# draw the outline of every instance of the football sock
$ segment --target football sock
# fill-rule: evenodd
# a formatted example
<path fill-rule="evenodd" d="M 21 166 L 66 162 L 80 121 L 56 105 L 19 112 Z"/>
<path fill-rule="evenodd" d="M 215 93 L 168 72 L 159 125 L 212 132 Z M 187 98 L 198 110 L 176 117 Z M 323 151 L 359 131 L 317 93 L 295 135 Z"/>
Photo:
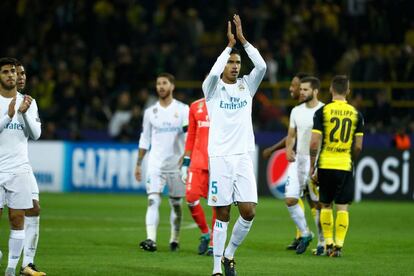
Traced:
<path fill-rule="evenodd" d="M 210 237 L 210 241 L 209 246 L 212 247 L 213 245 L 213 236 L 216 218 L 216 211 L 215 207 L 212 207 L 212 225 Z"/>
<path fill-rule="evenodd" d="M 231 237 L 226 249 L 224 253 L 224 256 L 229 259 L 233 259 L 234 255 L 235 252 L 238 247 L 243 241 L 247 235 L 252 225 L 252 221 L 248 221 L 239 216 L 239 217 L 235 224 L 233 228 Z"/>
<path fill-rule="evenodd" d="M 169 198 L 169 202 L 171 207 L 170 219 L 171 229 L 170 243 L 173 242 L 179 242 L 179 234 L 181 225 L 182 217 L 182 210 L 181 206 L 182 200 L 183 199 Z"/>
<path fill-rule="evenodd" d="M 303 209 L 298 205 L 300 204 L 295 204 L 297 205 L 289 206 L 287 207 L 291 217 L 295 223 L 297 227 L 300 231 L 303 237 L 309 235 L 309 232 Z"/>
<path fill-rule="evenodd" d="M 22 267 L 26 267 L 29 263 L 34 263 L 34 257 L 36 252 L 39 236 L 39 225 L 40 217 L 38 216 L 32 216 L 30 217 L 25 217 L 25 236 L 24 247 L 23 256 Z"/>
<path fill-rule="evenodd" d="M 25 230 L 12 230 L 10 231 L 9 242 L 9 248 L 8 263 L 7 267 L 14 268 L 16 268 L 18 262 L 23 248 L 25 236 Z"/>
<path fill-rule="evenodd" d="M 320 220 L 325 241 L 326 245 L 330 245 L 333 244 L 333 213 L 332 209 L 328 209 L 322 208 L 321 211 L 320 216 Z"/>
<path fill-rule="evenodd" d="M 201 205 L 200 204 L 199 200 L 194 201 L 196 202 L 189 202 L 187 203 L 189 207 L 192 217 L 197 224 L 202 234 L 204 234 L 209 233 L 209 229 L 207 224 L 204 211 Z"/>
<path fill-rule="evenodd" d="M 148 205 L 146 215 L 146 223 L 147 239 L 150 239 L 156 242 L 157 226 L 158 228 L 159 220 L 159 207 L 161 202 L 161 198 L 159 194 L 150 194 L 148 197 Z"/>
<path fill-rule="evenodd" d="M 324 239 L 322 230 L 320 220 L 320 209 L 314 208 L 311 209 L 312 213 L 316 227 L 318 236 L 318 246 L 323 246 L 324 244 Z"/>
<path fill-rule="evenodd" d="M 348 211 L 344 211 L 340 210 L 342 211 L 337 211 L 336 217 L 335 228 L 335 240 L 336 246 L 341 247 L 343 247 L 344 242 L 348 228 L 349 224 L 349 215 Z"/>
<path fill-rule="evenodd" d="M 229 222 L 219 221 L 221 220 L 216 219 L 213 236 L 214 238 L 214 248 L 213 246 L 214 261 L 213 274 L 218 273 L 222 273 L 221 262 L 222 257 L 224 252 L 225 245 L 227 237 L 227 229 Z"/>
<path fill-rule="evenodd" d="M 300 197 L 298 200 L 298 203 L 301 209 L 304 211 L 305 209 L 303 201 Z M 296 239 L 299 239 L 301 237 L 301 233 L 299 228 L 297 226 L 296 229 Z"/>

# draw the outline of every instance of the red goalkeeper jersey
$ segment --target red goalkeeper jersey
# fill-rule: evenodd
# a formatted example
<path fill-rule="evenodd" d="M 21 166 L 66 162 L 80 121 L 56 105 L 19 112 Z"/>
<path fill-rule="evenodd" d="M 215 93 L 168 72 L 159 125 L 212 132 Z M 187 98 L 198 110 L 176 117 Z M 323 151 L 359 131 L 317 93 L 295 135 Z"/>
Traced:
<path fill-rule="evenodd" d="M 210 123 L 207 111 L 205 99 L 203 98 L 192 103 L 190 107 L 188 129 L 187 138 L 185 146 L 186 151 L 191 151 L 191 158 L 190 169 L 201 169 L 208 170 L 208 155 L 207 151 L 209 130 Z"/>

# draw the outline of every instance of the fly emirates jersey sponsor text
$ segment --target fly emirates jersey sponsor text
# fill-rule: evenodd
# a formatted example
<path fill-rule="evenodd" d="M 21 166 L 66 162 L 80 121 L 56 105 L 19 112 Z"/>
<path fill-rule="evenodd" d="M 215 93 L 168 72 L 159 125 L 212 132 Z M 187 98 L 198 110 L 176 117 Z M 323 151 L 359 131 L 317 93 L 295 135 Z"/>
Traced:
<path fill-rule="evenodd" d="M 181 102 L 174 99 L 168 107 L 162 107 L 158 102 L 145 110 L 143 121 L 143 130 L 139 142 L 139 148 L 149 150 L 148 169 L 151 172 L 179 172 L 179 162 L 184 152 L 185 134 L 185 130 L 188 125 L 188 119 L 189 107 Z"/>

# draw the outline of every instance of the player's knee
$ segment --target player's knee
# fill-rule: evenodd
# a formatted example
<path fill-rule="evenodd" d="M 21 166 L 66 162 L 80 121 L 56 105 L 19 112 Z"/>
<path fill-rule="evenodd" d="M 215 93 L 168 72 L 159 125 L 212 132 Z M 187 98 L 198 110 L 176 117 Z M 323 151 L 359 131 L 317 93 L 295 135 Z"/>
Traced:
<path fill-rule="evenodd" d="M 199 202 L 200 196 L 196 194 L 193 194 L 189 193 L 187 194 L 186 195 L 186 200 L 188 205 L 190 206 L 190 204 L 195 202 Z"/>
<path fill-rule="evenodd" d="M 20 230 L 24 229 L 24 211 L 22 211 L 18 210 L 20 211 L 15 211 L 9 212 L 9 220 L 11 229 L 16 230 Z"/>
<path fill-rule="evenodd" d="M 161 202 L 161 198 L 159 194 L 152 194 L 148 195 L 148 207 L 155 206 L 153 207 L 157 207 L 159 206 Z"/>
<path fill-rule="evenodd" d="M 252 221 L 254 219 L 255 215 L 255 209 L 247 209 L 249 210 L 245 210 L 240 214 L 243 219 L 247 221 Z"/>
<path fill-rule="evenodd" d="M 230 210 L 229 208 L 221 207 L 216 207 L 216 219 L 221 220 L 219 221 L 224 221 L 226 222 L 230 220 Z"/>
<path fill-rule="evenodd" d="M 190 209 L 197 206 L 197 204 L 198 206 L 200 202 L 199 200 L 191 201 L 190 202 L 187 198 L 187 205 L 188 205 Z"/>
<path fill-rule="evenodd" d="M 170 205 L 173 209 L 176 215 L 180 217 L 182 213 L 182 209 L 181 206 L 182 202 L 182 198 L 169 198 Z"/>
<path fill-rule="evenodd" d="M 293 206 L 297 204 L 298 203 L 298 199 L 296 198 L 291 198 L 287 197 L 286 199 L 285 197 L 285 201 L 286 205 L 290 207 L 291 206 Z"/>
<path fill-rule="evenodd" d="M 332 204 L 330 203 L 319 203 L 321 204 L 321 208 L 328 209 L 332 209 Z"/>

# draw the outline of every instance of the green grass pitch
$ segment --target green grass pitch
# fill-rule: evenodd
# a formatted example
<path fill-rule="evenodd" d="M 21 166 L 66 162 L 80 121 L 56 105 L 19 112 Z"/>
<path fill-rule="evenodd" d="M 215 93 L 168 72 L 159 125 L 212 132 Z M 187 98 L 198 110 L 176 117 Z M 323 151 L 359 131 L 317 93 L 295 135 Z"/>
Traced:
<path fill-rule="evenodd" d="M 43 193 L 41 197 L 42 212 L 40 241 L 36 258 L 36 264 L 50 275 L 212 275 L 212 257 L 198 256 L 196 252 L 199 240 L 199 231 L 195 226 L 185 205 L 184 209 L 183 228 L 181 234 L 181 250 L 177 253 L 169 252 L 168 245 L 170 229 L 168 201 L 164 196 L 161 207 L 160 224 L 158 232 L 158 251 L 154 253 L 144 252 L 138 248 L 138 243 L 146 238 L 144 221 L 146 208 L 146 197 L 141 195 L 85 194 L 51 194 Z M 260 198 L 256 217 L 251 231 L 242 245 L 236 253 L 236 267 L 240 275 L 414 275 L 414 223 L 412 202 L 378 202 L 370 201 L 353 204 L 350 210 L 350 226 L 346 240 L 342 258 L 314 257 L 310 250 L 317 245 L 314 240 L 305 254 L 298 256 L 293 252 L 285 250 L 285 246 L 291 241 L 294 235 L 294 226 L 282 201 L 271 198 Z M 8 227 L 5 213 L 1 222 L 0 249 L 7 255 Z M 1 261 L 1 273 L 6 268 L 7 256 Z M 316 231 L 308 210 L 307 215 L 310 227 Z M 237 209 L 232 207 L 232 223 L 237 215 Z M 229 238 L 231 232 L 231 225 L 227 237 Z"/>

